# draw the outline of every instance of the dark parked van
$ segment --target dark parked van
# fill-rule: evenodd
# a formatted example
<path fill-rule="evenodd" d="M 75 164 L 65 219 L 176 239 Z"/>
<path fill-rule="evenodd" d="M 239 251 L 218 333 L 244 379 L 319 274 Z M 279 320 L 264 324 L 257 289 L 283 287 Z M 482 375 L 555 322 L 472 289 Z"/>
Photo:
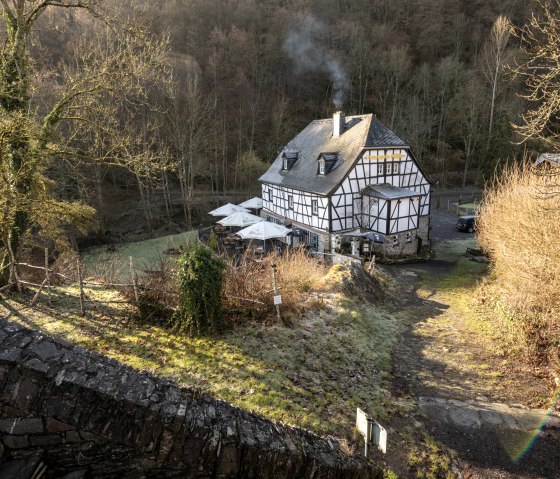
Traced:
<path fill-rule="evenodd" d="M 456 225 L 457 230 L 472 233 L 475 229 L 475 216 L 462 216 L 458 218 Z"/>

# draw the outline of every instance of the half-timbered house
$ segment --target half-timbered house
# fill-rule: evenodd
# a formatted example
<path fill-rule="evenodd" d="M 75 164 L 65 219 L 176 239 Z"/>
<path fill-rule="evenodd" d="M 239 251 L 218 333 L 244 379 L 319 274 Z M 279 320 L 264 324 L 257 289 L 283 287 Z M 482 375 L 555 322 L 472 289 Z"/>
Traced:
<path fill-rule="evenodd" d="M 267 220 L 294 226 L 295 238 L 308 244 L 318 252 L 333 252 L 341 243 L 344 236 L 355 237 L 362 233 L 375 232 L 384 243 L 378 246 L 378 251 L 390 256 L 416 254 L 423 245 L 428 246 L 430 237 L 430 181 L 423 171 L 406 143 L 372 114 L 346 117 L 338 111 L 333 118 L 313 121 L 282 150 L 269 169 L 261 178 L 263 206 L 262 214 Z"/>

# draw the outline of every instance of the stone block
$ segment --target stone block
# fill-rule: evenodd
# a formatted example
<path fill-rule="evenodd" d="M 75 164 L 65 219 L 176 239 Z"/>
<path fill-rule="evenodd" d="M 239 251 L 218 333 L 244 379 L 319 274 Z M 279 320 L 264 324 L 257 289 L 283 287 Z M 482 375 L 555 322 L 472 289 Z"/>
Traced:
<path fill-rule="evenodd" d="M 43 446 L 58 445 L 63 442 L 63 438 L 61 435 L 53 434 L 48 435 L 30 436 L 29 438 L 31 446 Z"/>
<path fill-rule="evenodd" d="M 508 428 L 515 429 L 519 429 L 520 427 L 517 422 L 513 414 L 507 413 L 501 413 L 501 415 L 503 419 L 505 424 Z"/>
<path fill-rule="evenodd" d="M 46 373 L 49 371 L 49 367 L 47 363 L 42 362 L 36 358 L 32 358 L 32 359 L 26 362 L 25 365 L 29 368 L 39 372 Z"/>
<path fill-rule="evenodd" d="M 27 410 L 29 404 L 33 399 L 37 393 L 39 389 L 38 385 L 33 381 L 29 379 L 21 379 L 17 385 L 14 389 L 13 399 L 14 399 L 15 406 L 23 410 Z"/>
<path fill-rule="evenodd" d="M 24 434 L 34 433 L 38 433 L 43 432 L 43 422 L 41 418 L 12 418 L 10 419 L 6 419 L 0 420 L 0 432 L 17 435 Z"/>
<path fill-rule="evenodd" d="M 73 427 L 62 422 L 52 419 L 47 419 L 46 422 L 46 430 L 49 432 L 62 432 L 71 430 L 75 429 Z"/>
<path fill-rule="evenodd" d="M 452 407 L 449 412 L 449 416 L 452 422 L 457 426 L 467 428 L 480 428 L 481 422 L 479 415 L 477 411 L 473 409 L 460 407 Z"/>
<path fill-rule="evenodd" d="M 88 432 L 82 431 L 80 433 L 81 438 L 86 441 L 95 441 L 97 438 L 98 437 L 94 434 Z"/>
<path fill-rule="evenodd" d="M 4 445 L 5 446 L 10 449 L 17 449 L 24 448 L 29 446 L 29 441 L 27 436 L 20 436 L 4 435 L 1 439 Z"/>
<path fill-rule="evenodd" d="M 520 426 L 522 428 L 529 431 L 537 429 L 543 421 L 547 418 L 547 414 L 531 413 L 533 412 L 528 411 L 521 413 L 516 414 L 516 420 Z"/>
<path fill-rule="evenodd" d="M 69 431 L 65 433 L 65 441 L 69 443 L 76 443 L 83 442 L 83 441 L 78 432 L 76 431 Z"/>
<path fill-rule="evenodd" d="M 44 361 L 49 360 L 47 359 L 55 358 L 60 356 L 58 349 L 54 343 L 50 341 L 43 341 L 37 345 L 33 350 L 33 354 L 34 354 Z"/>
<path fill-rule="evenodd" d="M 503 423 L 503 420 L 501 416 L 498 412 L 490 410 L 479 410 L 479 413 L 482 420 L 486 423 L 494 425 L 498 425 Z"/>
<path fill-rule="evenodd" d="M 22 349 L 17 347 L 11 347 L 7 349 L 5 349 L 0 351 L 0 360 L 14 362 L 18 360 L 22 351 Z"/>
<path fill-rule="evenodd" d="M 3 409 L 3 416 L 7 418 L 25 417 L 29 414 L 24 410 L 14 407 L 8 406 Z"/>

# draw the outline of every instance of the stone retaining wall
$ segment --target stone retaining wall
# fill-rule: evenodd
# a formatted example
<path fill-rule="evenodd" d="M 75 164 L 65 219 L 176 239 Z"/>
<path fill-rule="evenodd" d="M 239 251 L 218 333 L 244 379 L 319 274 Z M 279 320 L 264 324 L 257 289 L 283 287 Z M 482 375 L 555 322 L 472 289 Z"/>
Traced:
<path fill-rule="evenodd" d="M 382 477 L 380 470 L 362 457 L 347 457 L 334 441 L 322 439 L 306 431 L 268 420 L 191 389 L 179 388 L 169 381 L 136 371 L 113 360 L 29 330 L 17 324 L 0 320 L 0 462 L 28 457 L 34 451 L 41 454 L 50 471 L 69 472 L 87 469 L 88 477 L 149 477 L 224 478 L 329 478 L 377 479 Z M 75 460 L 78 453 L 83 455 L 84 460 Z M 48 477 L 64 477 L 53 472 Z"/>

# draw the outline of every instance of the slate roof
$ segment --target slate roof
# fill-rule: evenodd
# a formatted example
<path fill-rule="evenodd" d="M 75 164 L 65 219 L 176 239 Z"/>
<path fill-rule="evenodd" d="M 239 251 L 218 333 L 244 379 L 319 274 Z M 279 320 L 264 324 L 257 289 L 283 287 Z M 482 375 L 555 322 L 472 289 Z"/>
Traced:
<path fill-rule="evenodd" d="M 363 192 L 364 194 L 372 197 L 384 199 L 388 200 L 421 196 L 423 194 L 409 189 L 398 187 L 388 184 L 382 184 L 380 185 L 370 186 L 366 188 Z"/>
<path fill-rule="evenodd" d="M 260 178 L 260 182 L 273 184 L 320 194 L 327 195 L 339 185 L 353 166 L 363 148 L 408 147 L 404 141 L 388 128 L 373 114 L 346 117 L 345 131 L 338 137 L 333 139 L 333 118 L 313 121 L 292 140 L 288 144 L 275 160 L 267 172 Z M 339 157 L 332 170 L 326 175 L 317 175 L 317 160 L 320 154 L 326 152 L 337 152 Z M 282 155 L 285 150 L 295 150 L 299 152 L 298 159 L 290 170 L 282 170 Z"/>

